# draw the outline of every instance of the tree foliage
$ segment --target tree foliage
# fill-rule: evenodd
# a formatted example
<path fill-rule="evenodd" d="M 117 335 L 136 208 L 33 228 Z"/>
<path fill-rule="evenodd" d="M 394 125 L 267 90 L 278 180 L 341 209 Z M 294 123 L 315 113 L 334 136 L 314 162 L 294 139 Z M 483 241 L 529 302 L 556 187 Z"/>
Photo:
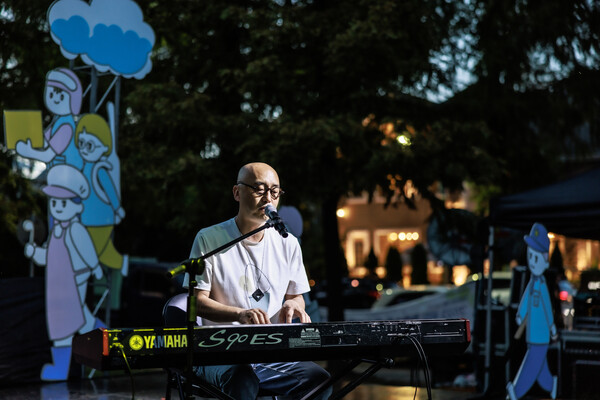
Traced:
<path fill-rule="evenodd" d="M 411 253 L 411 261 L 412 267 L 411 280 L 411 284 L 416 285 L 429 283 L 427 269 L 427 251 L 423 245 L 419 243 L 413 249 Z"/>
<path fill-rule="evenodd" d="M 437 187 L 461 190 L 463 181 L 471 181 L 479 190 L 483 203 L 490 194 L 513 192 L 553 180 L 566 164 L 557 160 L 576 160 L 598 146 L 599 126 L 599 65 L 599 5 L 588 0 L 563 1 L 353 0 L 216 0 L 208 2 L 138 0 L 145 19 L 157 33 L 152 72 L 143 80 L 124 80 L 119 149 L 122 166 L 122 194 L 127 217 L 116 229 L 116 243 L 122 252 L 171 260 L 186 258 L 196 230 L 231 216 L 237 208 L 230 195 L 238 168 L 247 161 L 266 160 L 278 170 L 286 193 L 285 204 L 298 206 L 305 219 L 304 247 L 309 268 L 339 272 L 343 262 L 339 249 L 335 211 L 340 197 L 350 192 L 381 190 L 390 202 L 403 201 L 412 204 L 408 181 L 436 207 L 441 207 Z M 41 109 L 43 77 L 49 69 L 67 64 L 50 38 L 44 18 L 50 1 L 0 1 L 0 103 L 3 109 Z M 472 71 L 466 80 L 463 71 Z"/>
<path fill-rule="evenodd" d="M 376 270 L 379 265 L 379 262 L 377 257 L 375 254 L 374 250 L 371 248 L 365 259 L 363 263 L 368 272 L 369 276 L 376 276 Z"/>
<path fill-rule="evenodd" d="M 386 278 L 391 281 L 402 283 L 403 277 L 403 263 L 402 259 L 401 254 L 397 248 L 393 246 L 390 246 L 387 254 L 385 262 L 385 266 L 387 273 Z"/>
<path fill-rule="evenodd" d="M 120 228 L 129 239 L 156 249 L 158 244 L 175 233 L 180 237 L 192 237 L 196 228 L 216 222 L 235 210 L 229 195 L 237 169 L 245 162 L 259 159 L 269 162 L 279 171 L 286 193 L 286 203 L 316 213 L 306 216 L 310 221 L 334 210 L 340 197 L 349 191 L 374 190 L 383 166 L 377 166 L 368 177 L 364 168 L 378 158 L 383 135 L 376 125 L 390 116 L 406 115 L 425 121 L 432 110 L 422 97 L 440 84 L 452 84 L 453 71 L 430 62 L 430 52 L 441 52 L 447 45 L 449 32 L 458 29 L 455 16 L 457 5 L 443 1 L 423 2 L 369 1 L 281 1 L 216 1 L 209 4 L 174 1 L 166 8 L 155 2 L 140 2 L 146 18 L 156 31 L 158 44 L 152 73 L 141 82 L 127 82 L 127 115 L 123 125 L 120 151 L 123 162 L 123 191 L 128 217 L 145 223 Z M 324 222 L 323 235 L 337 238 L 337 228 Z M 168 247 L 182 257 L 189 247 L 187 242 Z M 218 149 L 218 157 L 211 158 L 207 149 Z M 343 263 L 336 254 L 327 263 Z M 370 114 L 371 124 L 362 123 Z M 323 205 L 316 209 L 305 204 Z"/>
<path fill-rule="evenodd" d="M 550 258 L 549 265 L 549 269 L 555 271 L 556 275 L 561 279 L 564 279 L 565 275 L 565 271 L 563 259 L 559 246 L 555 246 L 555 247 Z"/>
<path fill-rule="evenodd" d="M 5 150 L 0 150 L 0 216 L 0 241 L 2 245 L 0 253 L 0 278 L 19 276 L 26 276 L 29 272 L 29 263 L 25 258 L 23 252 L 23 241 L 27 241 L 29 236 L 19 225 L 26 219 L 31 219 L 33 215 L 40 215 L 44 198 L 31 188 L 32 183 L 13 169 L 14 157 Z"/>

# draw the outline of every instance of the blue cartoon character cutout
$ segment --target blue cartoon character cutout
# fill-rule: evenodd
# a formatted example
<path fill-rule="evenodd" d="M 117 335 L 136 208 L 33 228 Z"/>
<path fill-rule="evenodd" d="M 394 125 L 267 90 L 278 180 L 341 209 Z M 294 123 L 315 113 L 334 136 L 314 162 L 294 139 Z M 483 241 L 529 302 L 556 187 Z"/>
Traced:
<path fill-rule="evenodd" d="M 75 116 L 80 112 L 83 94 L 81 82 L 74 72 L 66 68 L 57 68 L 47 73 L 44 94 L 44 102 L 47 108 L 54 116 L 51 124 L 44 132 L 45 147 L 41 149 L 34 149 L 30 140 L 26 142 L 20 141 L 16 143 L 16 152 L 23 157 L 40 161 L 49 164 L 49 167 L 56 164 L 69 164 L 81 170 L 83 161 L 78 151 L 74 140 L 75 124 Z"/>
<path fill-rule="evenodd" d="M 51 168 L 48 173 L 47 184 L 42 190 L 48 197 L 48 208 L 54 223 L 50 230 L 47 243 L 42 247 L 29 243 L 25 245 L 25 255 L 39 265 L 46 266 L 46 319 L 49 338 L 52 342 L 51 354 L 53 362 L 44 366 L 41 372 L 42 380 L 50 381 L 66 380 L 68 376 L 71 356 L 71 345 L 74 334 L 88 332 L 97 326 L 98 322 L 85 303 L 88 280 L 93 274 L 96 279 L 101 279 L 103 275 L 92 240 L 86 229 L 79 221 L 79 216 L 83 210 L 82 200 L 88 197 L 90 192 L 87 180 L 79 170 L 67 164 L 61 164 Z"/>
<path fill-rule="evenodd" d="M 553 376 L 548 368 L 547 353 L 551 338 L 556 339 L 557 331 L 554 321 L 551 301 L 548 289 L 543 273 L 549 266 L 549 247 L 550 243 L 547 230 L 542 224 L 535 223 L 529 234 L 523 237 L 527 245 L 527 253 L 528 267 L 531 273 L 530 279 L 524 292 L 517 311 L 516 320 L 518 325 L 525 324 L 526 334 L 527 351 L 514 381 L 507 384 L 507 398 L 511 400 L 519 399 L 526 394 L 536 381 L 541 388 L 550 393 L 552 399 L 556 399 L 557 389 L 557 376 Z"/>
<path fill-rule="evenodd" d="M 112 240 L 114 225 L 120 223 L 125 216 L 125 212 L 121 204 L 120 191 L 120 165 L 115 148 L 115 139 L 106 121 L 99 114 L 86 114 L 79 119 L 75 133 L 80 154 L 84 161 L 82 172 L 87 179 L 90 187 L 89 196 L 83 200 L 84 209 L 81 215 L 81 222 L 87 229 L 93 241 L 100 262 L 109 268 L 120 271 L 123 276 L 127 276 L 128 268 L 128 256 L 120 254 L 116 249 Z"/>

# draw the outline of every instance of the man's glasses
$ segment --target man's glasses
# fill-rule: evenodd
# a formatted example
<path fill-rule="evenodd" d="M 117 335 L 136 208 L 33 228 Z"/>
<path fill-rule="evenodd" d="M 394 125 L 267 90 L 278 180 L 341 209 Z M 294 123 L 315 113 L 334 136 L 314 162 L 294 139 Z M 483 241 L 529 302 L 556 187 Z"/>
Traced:
<path fill-rule="evenodd" d="M 261 184 L 257 186 L 253 186 L 240 181 L 236 184 L 245 186 L 253 190 L 254 196 L 261 197 L 265 195 L 267 191 L 269 191 L 273 199 L 277 199 L 281 195 L 285 193 L 281 188 L 276 186 L 269 188 L 265 185 Z"/>

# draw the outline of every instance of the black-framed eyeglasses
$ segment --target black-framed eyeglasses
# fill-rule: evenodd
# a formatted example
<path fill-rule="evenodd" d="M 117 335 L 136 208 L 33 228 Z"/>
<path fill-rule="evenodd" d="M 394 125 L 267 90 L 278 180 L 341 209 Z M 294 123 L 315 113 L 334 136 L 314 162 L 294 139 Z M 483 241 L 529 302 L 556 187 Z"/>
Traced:
<path fill-rule="evenodd" d="M 97 144 L 90 140 L 91 141 L 86 141 L 82 139 L 79 139 L 77 148 L 81 149 L 86 150 L 89 152 L 91 152 L 100 147 L 103 144 Z"/>
<path fill-rule="evenodd" d="M 285 193 L 280 187 L 276 186 L 269 188 L 266 185 L 262 184 L 255 186 L 239 181 L 236 184 L 245 186 L 253 190 L 254 196 L 261 197 L 265 195 L 268 190 L 270 192 L 273 199 L 277 199 L 281 195 Z"/>

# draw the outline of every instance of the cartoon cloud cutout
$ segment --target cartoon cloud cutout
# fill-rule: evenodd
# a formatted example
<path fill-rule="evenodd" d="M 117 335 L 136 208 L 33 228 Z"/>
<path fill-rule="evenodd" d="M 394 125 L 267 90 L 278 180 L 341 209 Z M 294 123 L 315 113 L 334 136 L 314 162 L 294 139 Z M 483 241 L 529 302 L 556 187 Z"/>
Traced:
<path fill-rule="evenodd" d="M 48 19 L 53 40 L 60 46 L 62 54 L 68 59 L 72 60 L 79 56 L 88 65 L 96 67 L 97 71 L 104 72 L 109 71 L 115 75 L 119 75 L 124 77 L 142 79 L 148 74 L 152 67 L 150 56 L 155 40 L 153 29 L 143 19 L 142 11 L 136 3 L 130 0 L 93 0 L 89 3 L 82 0 L 56 0 L 48 10 Z"/>

